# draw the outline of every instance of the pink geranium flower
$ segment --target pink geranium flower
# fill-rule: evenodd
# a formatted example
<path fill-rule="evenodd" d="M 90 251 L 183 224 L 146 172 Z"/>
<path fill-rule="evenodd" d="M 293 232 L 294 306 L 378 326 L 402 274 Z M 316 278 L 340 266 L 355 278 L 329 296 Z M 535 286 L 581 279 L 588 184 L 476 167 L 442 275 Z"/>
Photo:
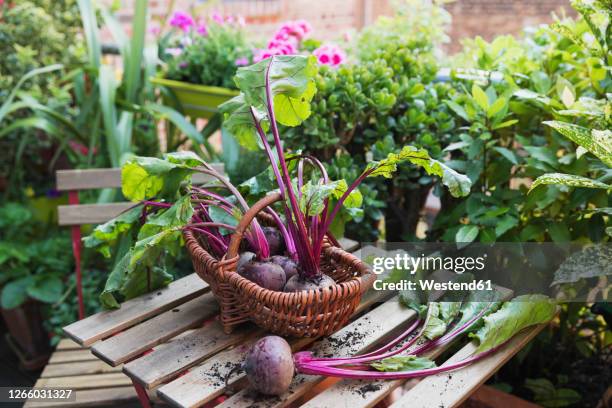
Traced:
<path fill-rule="evenodd" d="M 222 14 L 216 11 L 212 13 L 211 18 L 213 21 L 220 25 L 224 25 L 225 22 L 223 17 Z"/>
<path fill-rule="evenodd" d="M 196 30 L 199 35 L 203 36 L 207 36 L 208 34 L 208 29 L 205 23 L 199 23 Z"/>
<path fill-rule="evenodd" d="M 188 13 L 177 11 L 173 15 L 169 23 L 171 26 L 176 27 L 180 29 L 185 32 L 189 31 L 190 27 L 194 26 L 194 21 L 192 17 Z"/>
<path fill-rule="evenodd" d="M 329 65 L 333 67 L 336 67 L 344 63 L 346 59 L 346 54 L 341 48 L 334 44 L 328 43 L 330 44 L 325 44 L 313 51 L 313 55 L 317 57 L 319 63 L 323 65 Z"/>
<path fill-rule="evenodd" d="M 238 66 L 245 66 L 249 64 L 249 59 L 246 57 L 240 57 L 235 60 L 235 65 Z"/>

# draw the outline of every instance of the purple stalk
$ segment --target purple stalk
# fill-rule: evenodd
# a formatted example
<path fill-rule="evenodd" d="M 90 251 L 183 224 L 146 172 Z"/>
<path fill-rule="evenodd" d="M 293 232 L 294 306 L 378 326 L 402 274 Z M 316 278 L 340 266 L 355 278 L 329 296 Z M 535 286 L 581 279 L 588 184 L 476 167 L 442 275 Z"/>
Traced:
<path fill-rule="evenodd" d="M 163 208 L 169 208 L 173 206 L 171 205 L 173 204 L 160 202 L 152 201 L 145 200 L 141 202 L 146 206 L 149 206 Z"/>
<path fill-rule="evenodd" d="M 346 192 L 343 194 L 334 207 L 331 213 L 328 214 L 326 213 L 323 214 L 323 224 L 318 234 L 316 242 L 314 243 L 315 251 L 316 256 L 320 257 L 324 237 L 334 219 L 339 211 L 342 207 L 344 202 L 348 197 L 352 191 L 358 187 L 364 179 L 368 177 L 376 168 L 372 168 L 363 172 L 348 188 Z"/>
<path fill-rule="evenodd" d="M 293 211 L 298 234 L 298 255 L 300 259 L 300 263 L 306 276 L 312 278 L 320 274 L 318 267 L 319 254 L 318 253 L 316 259 L 309 242 L 309 238 L 304 221 L 303 216 L 301 212 L 295 195 L 282 149 L 282 146 L 274 112 L 272 94 L 269 75 L 271 67 L 274 62 L 274 58 L 272 58 L 266 70 L 266 79 L 265 87 L 267 107 L 272 132 L 279 162 L 282 170 L 281 174 L 287 191 L 287 195 Z M 270 164 L 275 165 L 275 163 Z"/>
<path fill-rule="evenodd" d="M 358 359 L 369 357 L 375 357 L 375 360 L 382 359 L 381 355 L 402 341 L 415 330 L 422 321 L 421 319 L 416 319 L 409 327 L 396 338 L 384 346 L 371 352 L 357 356 L 352 357 L 328 358 L 323 358 L 311 357 L 308 361 L 317 362 L 332 362 L 336 365 L 341 365 L 337 362 L 341 362 L 351 360 L 351 364 L 353 364 L 353 360 Z"/>
<path fill-rule="evenodd" d="M 227 246 L 224 242 L 207 230 L 191 226 L 187 226 L 184 228 L 190 229 L 205 235 L 208 239 L 209 244 L 215 253 L 219 256 L 223 256 L 227 251 Z"/>
<path fill-rule="evenodd" d="M 262 229 L 257 220 L 253 219 L 251 226 L 254 232 L 253 233 L 251 246 L 257 250 L 260 259 L 267 259 L 270 255 L 268 244 Z M 194 169 L 197 171 L 214 177 L 220 181 L 236 198 L 245 213 L 249 208 L 247 203 L 235 186 L 234 186 L 224 177 L 210 167 L 205 169 L 199 168 Z"/>
<path fill-rule="evenodd" d="M 376 354 L 374 355 L 371 353 L 367 355 L 344 358 L 331 359 L 319 358 L 313 358 L 312 361 L 323 366 L 336 366 L 350 364 L 355 364 L 366 363 L 379 360 L 397 355 L 412 346 L 422 335 L 424 326 L 419 333 L 396 350 L 390 351 L 380 354 Z M 422 322 L 418 318 L 408 330 L 407 329 L 408 334 Z M 401 336 L 406 337 L 403 332 Z"/>
<path fill-rule="evenodd" d="M 405 379 L 432 375 L 461 368 L 494 353 L 510 341 L 510 339 L 498 346 L 467 358 L 458 362 L 452 363 L 437 367 L 419 370 L 400 372 L 383 372 L 375 371 L 355 370 L 323 366 L 311 361 L 309 352 L 302 352 L 294 354 L 294 361 L 298 372 L 305 374 L 344 378 L 380 380 Z"/>
<path fill-rule="evenodd" d="M 292 237 L 283 223 L 279 215 L 272 208 L 268 207 L 267 210 L 271 215 L 274 219 L 276 224 L 280 231 L 283 236 L 285 243 L 287 251 L 292 259 L 297 262 L 297 254 L 294 241 Z"/>
<path fill-rule="evenodd" d="M 450 331 L 441 337 L 425 343 L 421 345 L 409 354 L 417 355 L 421 354 L 431 349 L 431 348 L 445 344 L 453 340 L 460 335 L 465 331 L 489 312 L 490 312 L 493 307 L 494 303 L 491 303 L 488 308 L 483 309 L 476 315 L 466 322 L 461 326 Z"/>

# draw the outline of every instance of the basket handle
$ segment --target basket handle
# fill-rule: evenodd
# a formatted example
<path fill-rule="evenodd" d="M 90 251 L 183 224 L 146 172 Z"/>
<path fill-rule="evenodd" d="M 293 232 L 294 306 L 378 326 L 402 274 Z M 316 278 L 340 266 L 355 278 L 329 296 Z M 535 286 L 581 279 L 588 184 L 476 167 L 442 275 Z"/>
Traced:
<path fill-rule="evenodd" d="M 239 247 L 244 234 L 257 214 L 267 207 L 283 199 L 279 192 L 267 195 L 254 204 L 243 216 L 238 224 L 235 231 L 232 235 L 230 241 L 227 254 L 227 259 L 230 260 L 238 256 Z"/>

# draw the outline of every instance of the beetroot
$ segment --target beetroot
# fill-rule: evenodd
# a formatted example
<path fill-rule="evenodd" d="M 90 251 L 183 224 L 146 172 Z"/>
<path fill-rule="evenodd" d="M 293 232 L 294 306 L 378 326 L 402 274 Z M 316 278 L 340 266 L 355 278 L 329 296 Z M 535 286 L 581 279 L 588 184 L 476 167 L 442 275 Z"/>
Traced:
<path fill-rule="evenodd" d="M 239 273 L 242 267 L 249 262 L 253 261 L 255 259 L 256 255 L 255 253 L 247 251 L 245 251 L 240 254 L 236 269 Z"/>
<path fill-rule="evenodd" d="M 292 353 L 290 346 L 283 338 L 276 336 L 266 336 L 255 343 L 248 352 L 244 363 L 244 367 L 248 379 L 253 388 L 263 394 L 270 395 L 279 395 L 286 391 L 291 383 L 295 371 Z"/>
<path fill-rule="evenodd" d="M 281 233 L 277 228 L 271 227 L 263 227 L 262 229 L 268 244 L 269 250 L 270 255 L 279 255 L 284 253 L 285 247 L 285 242 L 283 237 Z"/>
<path fill-rule="evenodd" d="M 287 281 L 293 277 L 293 276 L 298 274 L 298 266 L 296 262 L 292 259 L 288 257 L 280 255 L 275 255 L 270 258 L 270 262 L 278 265 L 282 267 L 285 272 L 286 277 Z"/>
<path fill-rule="evenodd" d="M 251 281 L 264 288 L 276 291 L 281 291 L 285 285 L 286 281 L 286 277 L 283 268 L 276 264 L 269 262 L 250 261 L 242 266 L 238 273 L 242 276 Z"/>
<path fill-rule="evenodd" d="M 325 274 L 321 274 L 318 278 L 310 279 L 304 279 L 298 275 L 294 275 L 291 279 L 288 280 L 283 290 L 285 292 L 295 292 L 305 290 L 325 288 L 334 285 L 335 281 L 331 278 Z"/>

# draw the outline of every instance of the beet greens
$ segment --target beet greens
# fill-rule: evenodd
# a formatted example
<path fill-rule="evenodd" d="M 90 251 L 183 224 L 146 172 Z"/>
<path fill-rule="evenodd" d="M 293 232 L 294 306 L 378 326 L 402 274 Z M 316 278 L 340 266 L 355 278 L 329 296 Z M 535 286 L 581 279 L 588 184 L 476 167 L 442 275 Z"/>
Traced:
<path fill-rule="evenodd" d="M 316 91 L 314 80 L 317 68 L 316 59 L 311 56 L 292 55 L 288 56 L 274 56 L 251 66 L 239 68 L 234 80 L 242 93 L 219 107 L 225 115 L 225 126 L 243 146 L 253 149 L 264 148 L 270 163 L 278 188 L 283 199 L 283 210 L 287 227 L 286 242 L 293 247 L 300 267 L 298 271 L 302 279 L 318 282 L 321 278 L 319 266 L 323 245 L 331 224 L 342 207 L 359 207 L 363 199 L 357 188 L 366 178 L 380 176 L 390 178 L 401 162 L 408 162 L 423 167 L 428 173 L 442 177 L 443 182 L 455 196 L 468 195 L 471 184 L 469 179 L 430 157 L 426 150 L 410 146 L 404 147 L 400 152 L 391 154 L 384 160 L 370 162 L 360 176 L 349 185 L 345 180 L 330 181 L 324 166 L 316 157 L 304 155 L 288 155 L 284 153 L 277 122 L 285 126 L 299 126 L 310 114 L 310 103 Z M 317 179 L 305 180 L 305 164 L 309 165 L 320 175 Z M 297 177 L 291 177 L 290 162 L 295 160 Z M 331 199 L 336 200 L 334 205 L 329 204 Z"/>
<path fill-rule="evenodd" d="M 519 332 L 529 326 L 547 323 L 553 318 L 556 312 L 556 303 L 544 295 L 523 295 L 505 303 L 488 301 L 478 302 L 469 300 L 462 303 L 443 305 L 450 302 L 429 302 L 426 320 L 417 317 L 410 327 L 386 345 L 372 352 L 353 357 L 339 358 L 316 358 L 309 351 L 298 352 L 293 355 L 293 367 L 286 367 L 290 352 L 288 344 L 283 343 L 283 347 L 273 350 L 264 350 L 260 347 L 254 347 L 248 357 L 250 373 L 266 371 L 262 368 L 270 366 L 270 361 L 281 362 L 275 365 L 283 368 L 285 376 L 273 387 L 252 375 L 248 376 L 252 386 L 258 391 L 268 394 L 279 395 L 287 390 L 290 384 L 286 380 L 286 375 L 291 372 L 345 378 L 378 380 L 422 377 L 458 369 L 464 367 L 493 353 L 505 345 Z M 439 366 L 424 354 L 433 348 L 457 339 L 468 334 L 478 346 L 474 354 L 460 361 Z M 420 326 L 417 334 L 407 341 L 408 336 Z M 255 344 L 266 344 L 268 338 L 264 337 Z M 257 353 L 257 360 L 252 358 L 253 353 Z M 402 345 L 389 352 L 401 343 Z M 435 332 L 430 331 L 435 326 Z"/>

